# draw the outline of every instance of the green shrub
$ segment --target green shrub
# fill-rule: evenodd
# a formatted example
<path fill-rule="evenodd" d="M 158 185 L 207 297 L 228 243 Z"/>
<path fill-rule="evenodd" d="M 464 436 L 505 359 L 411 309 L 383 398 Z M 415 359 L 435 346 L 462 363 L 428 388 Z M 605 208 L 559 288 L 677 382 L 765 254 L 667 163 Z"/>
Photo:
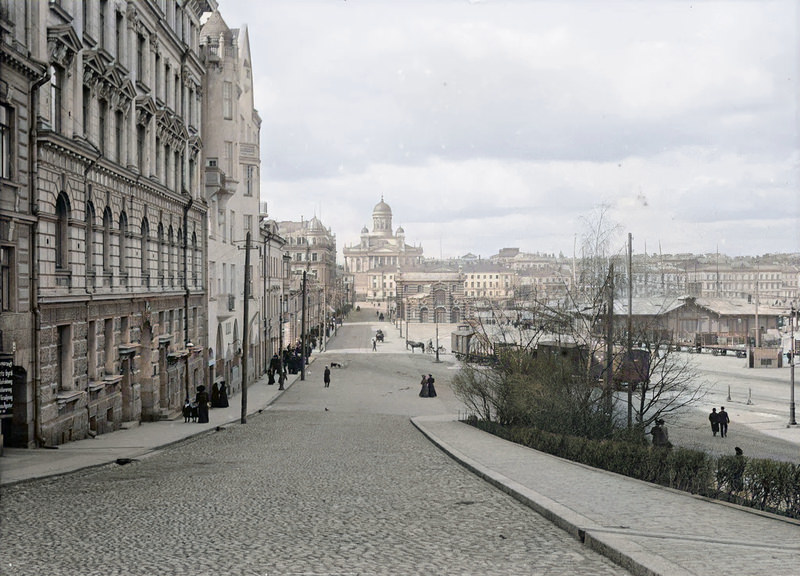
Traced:
<path fill-rule="evenodd" d="M 713 457 L 701 451 L 679 448 L 670 449 L 654 448 L 640 441 L 600 440 L 555 433 L 530 426 L 507 426 L 470 417 L 467 422 L 485 431 L 519 444 L 583 464 L 692 493 L 713 497 L 800 519 L 800 465 L 763 459 L 749 459 L 742 456 Z"/>

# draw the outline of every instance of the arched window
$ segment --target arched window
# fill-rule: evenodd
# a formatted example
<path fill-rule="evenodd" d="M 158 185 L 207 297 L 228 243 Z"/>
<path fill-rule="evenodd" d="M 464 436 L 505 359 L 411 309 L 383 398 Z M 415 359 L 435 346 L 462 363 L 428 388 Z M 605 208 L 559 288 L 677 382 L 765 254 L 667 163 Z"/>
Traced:
<path fill-rule="evenodd" d="M 141 227 L 140 250 L 140 262 L 142 282 L 143 286 L 149 286 L 150 271 L 149 260 L 149 223 L 146 217 L 142 219 Z"/>
<path fill-rule="evenodd" d="M 92 279 L 92 284 L 95 274 L 94 248 L 95 236 L 95 223 L 96 213 L 92 201 L 86 202 L 86 213 L 85 217 L 86 221 L 85 246 L 86 274 Z"/>
<path fill-rule="evenodd" d="M 165 240 L 163 223 L 159 223 L 157 234 L 158 238 L 157 255 L 157 272 L 159 279 L 159 285 L 164 285 L 165 269 L 168 258 L 167 249 L 167 245 Z"/>
<path fill-rule="evenodd" d="M 110 208 L 106 207 L 104 211 L 103 220 L 103 235 L 102 256 L 103 272 L 110 275 L 112 271 L 111 258 L 111 238 L 113 221 L 113 217 Z"/>
<path fill-rule="evenodd" d="M 61 269 L 67 269 L 69 264 L 69 214 L 70 210 L 68 197 L 63 191 L 57 196 L 56 207 L 55 253 L 56 268 Z"/>
<path fill-rule="evenodd" d="M 127 277 L 128 273 L 128 223 L 126 214 L 123 210 L 120 215 L 119 224 L 119 263 L 120 273 L 122 277 Z"/>

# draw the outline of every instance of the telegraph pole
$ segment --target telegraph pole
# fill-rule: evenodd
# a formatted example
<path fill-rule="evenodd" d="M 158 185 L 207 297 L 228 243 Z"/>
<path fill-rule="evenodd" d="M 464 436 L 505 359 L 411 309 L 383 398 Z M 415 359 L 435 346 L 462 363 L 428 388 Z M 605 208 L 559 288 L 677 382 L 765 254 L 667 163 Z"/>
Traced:
<path fill-rule="evenodd" d="M 606 413 L 607 417 L 611 418 L 613 381 L 613 317 L 614 295 L 614 263 L 610 264 L 607 283 L 608 297 L 606 321 L 606 364 L 604 400 Z"/>
<path fill-rule="evenodd" d="M 245 424 L 247 420 L 247 399 L 248 377 L 249 326 L 249 310 L 250 288 L 250 258 L 251 234 L 249 230 L 246 235 L 245 257 L 244 296 L 243 314 L 244 318 L 243 322 L 242 365 L 243 370 L 242 379 L 241 418 L 241 423 Z"/>
<path fill-rule="evenodd" d="M 306 333 L 305 329 L 306 321 L 306 283 L 307 275 L 306 271 L 303 271 L 302 282 L 302 298 L 301 321 L 301 381 L 305 381 L 306 355 Z"/>
<path fill-rule="evenodd" d="M 791 339 L 790 364 L 790 416 L 789 425 L 797 425 L 795 410 L 795 338 L 795 320 L 797 316 L 797 311 L 792 304 L 791 311 L 791 315 L 790 319 L 791 325 Z"/>

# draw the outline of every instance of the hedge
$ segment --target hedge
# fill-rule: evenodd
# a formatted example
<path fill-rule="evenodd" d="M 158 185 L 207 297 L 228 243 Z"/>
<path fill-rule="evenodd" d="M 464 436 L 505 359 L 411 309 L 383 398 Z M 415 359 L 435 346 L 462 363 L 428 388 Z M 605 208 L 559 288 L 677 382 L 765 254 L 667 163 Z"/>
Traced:
<path fill-rule="evenodd" d="M 471 417 L 464 421 L 485 431 L 519 444 L 567 459 L 641 480 L 794 518 L 800 518 L 800 464 L 735 456 L 714 457 L 701 451 L 679 448 L 665 449 L 637 443 L 609 440 L 595 440 L 546 432 L 532 427 L 505 426 Z"/>

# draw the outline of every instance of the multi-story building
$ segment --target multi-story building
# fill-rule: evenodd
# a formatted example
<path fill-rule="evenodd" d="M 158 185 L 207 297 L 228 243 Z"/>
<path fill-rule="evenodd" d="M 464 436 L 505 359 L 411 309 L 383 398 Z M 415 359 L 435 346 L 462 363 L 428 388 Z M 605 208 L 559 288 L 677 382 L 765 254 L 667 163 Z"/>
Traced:
<path fill-rule="evenodd" d="M 491 262 L 481 261 L 461 268 L 464 278 L 464 295 L 470 298 L 482 300 L 506 300 L 514 297 L 518 277 L 514 271 L 506 267 Z"/>
<path fill-rule="evenodd" d="M 208 330 L 211 346 L 210 377 L 213 382 L 227 384 L 230 393 L 235 393 L 242 388 L 243 354 L 248 353 L 248 383 L 252 383 L 264 364 L 266 328 L 270 319 L 266 319 L 264 280 L 267 272 L 281 260 L 280 243 L 275 233 L 268 240 L 262 236 L 260 192 L 260 161 L 259 144 L 261 120 L 254 106 L 251 52 L 247 27 L 229 29 L 219 11 L 214 11 L 205 21 L 200 31 L 200 53 L 206 72 L 203 86 L 205 198 L 209 207 L 208 264 L 209 286 Z M 245 270 L 246 239 L 249 232 L 251 245 L 249 270 Z M 248 318 L 244 318 L 245 290 L 249 293 Z"/>
<path fill-rule="evenodd" d="M 18 379 L 13 391 L 13 417 L 6 430 L 11 444 L 25 446 L 57 444 L 118 429 L 127 421 L 157 419 L 176 412 L 204 379 L 206 306 L 205 270 L 206 209 L 200 186 L 202 64 L 197 54 L 201 12 L 214 8 L 214 0 L 180 4 L 173 2 L 22 2 L 4 0 L 0 2 L 1 76 L 7 88 L 0 91 L 3 120 L 2 224 L 4 279 L 3 321 L 3 349 L 10 352 Z"/>
<path fill-rule="evenodd" d="M 335 302 L 338 286 L 336 275 L 336 236 L 316 216 L 309 220 L 303 220 L 299 222 L 285 221 L 278 222 L 278 231 L 286 242 L 284 249 L 289 257 L 291 294 L 288 298 L 288 343 L 301 338 L 303 333 L 302 320 L 303 313 L 302 299 L 297 296 L 302 290 L 302 280 L 305 272 L 306 283 L 305 334 L 318 334 L 330 313 L 330 309 Z"/>
<path fill-rule="evenodd" d="M 396 301 L 398 318 L 411 322 L 421 322 L 458 323 L 472 314 L 472 299 L 465 297 L 464 290 L 464 275 L 458 270 L 445 267 L 417 267 L 419 268 L 399 272 L 396 277 Z"/>
<path fill-rule="evenodd" d="M 373 229 L 371 233 L 365 226 L 362 230 L 359 245 L 342 248 L 345 262 L 345 273 L 353 275 L 355 297 L 357 301 L 385 301 L 392 298 L 396 292 L 392 275 L 396 272 L 415 267 L 423 262 L 423 247 L 409 246 L 405 241 L 405 232 L 401 226 L 392 234 L 392 209 L 382 199 L 373 209 Z"/>

